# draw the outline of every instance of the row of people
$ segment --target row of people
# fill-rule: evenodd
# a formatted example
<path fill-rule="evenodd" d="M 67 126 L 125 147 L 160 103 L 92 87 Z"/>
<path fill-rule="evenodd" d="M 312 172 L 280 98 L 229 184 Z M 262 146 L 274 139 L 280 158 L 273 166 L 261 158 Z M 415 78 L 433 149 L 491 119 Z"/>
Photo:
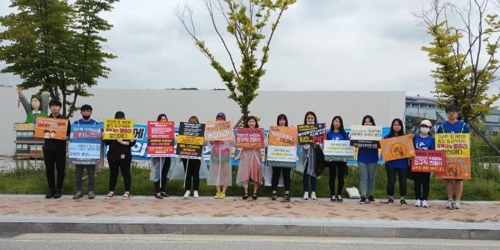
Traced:
<path fill-rule="evenodd" d="M 130 170 L 132 158 L 131 149 L 135 144 L 135 140 L 118 140 L 104 141 L 108 148 L 107 156 L 110 172 L 108 198 L 113 198 L 119 171 L 124 178 L 125 192 L 122 199 L 130 198 L 131 179 Z M 232 141 L 210 141 L 211 147 L 210 166 L 206 183 L 216 186 L 215 199 L 225 198 L 225 194 L 232 181 L 230 158 Z M 44 158 L 49 191 L 45 198 L 59 198 L 64 178 L 66 142 L 61 140 L 45 139 Z M 258 187 L 264 183 L 260 157 L 260 149 L 242 149 L 236 183 L 244 188 L 243 199 L 250 198 L 249 184 L 253 182 L 252 199 L 257 199 Z M 377 149 L 365 148 L 357 148 L 357 159 L 360 176 L 361 199 L 359 203 L 374 202 L 375 175 L 379 158 Z M 301 153 L 296 170 L 303 174 L 303 200 L 316 200 L 317 177 L 314 170 L 317 163 L 317 150 L 321 150 L 322 145 L 301 145 Z M 409 168 L 407 159 L 386 161 L 388 205 L 394 204 L 394 186 L 397 174 L 400 187 L 400 204 L 405 205 L 407 179 Z M 343 202 L 342 195 L 347 167 L 346 161 L 327 161 L 326 165 L 330 171 L 329 185 L 332 201 Z M 153 178 L 156 198 L 161 199 L 168 196 L 166 189 L 167 174 L 172 163 L 171 157 L 152 158 L 153 166 L 158 166 L 160 174 Z M 192 183 L 194 197 L 198 197 L 199 173 L 203 161 L 192 159 L 183 159 L 186 192 L 184 196 L 189 198 Z M 469 133 L 469 127 L 462 121 L 458 120 L 458 107 L 451 105 L 445 109 L 448 120 L 437 128 L 437 133 Z M 274 166 L 272 170 L 271 187 L 271 198 L 276 201 L 278 183 L 282 175 L 285 189 L 284 200 L 290 200 L 291 167 Z M 415 182 L 416 206 L 428 207 L 428 198 L 430 173 L 413 173 Z M 420 123 L 420 133 L 414 136 L 414 145 L 417 150 L 434 150 L 434 139 L 431 133 L 432 125 L 430 121 L 425 120 Z M 87 169 L 89 176 L 89 199 L 95 198 L 94 187 L 95 165 L 76 165 L 76 184 L 77 192 L 73 198 L 83 198 L 82 185 L 83 169 Z M 342 117 L 336 116 L 332 119 L 327 137 L 328 140 L 349 140 L 349 134 L 345 131 Z M 453 180 L 446 180 L 446 188 L 448 197 L 447 208 L 460 208 L 460 201 L 463 185 L 462 180 L 455 180 L 456 197 L 453 201 Z M 81 124 L 99 124 L 91 118 L 92 110 L 91 105 L 82 105 L 81 110 L 82 118 L 74 123 Z M 399 119 L 393 119 L 390 130 L 386 138 L 404 135 L 403 122 Z M 66 119 L 60 114 L 61 102 L 54 100 L 49 103 L 51 117 Z M 250 115 L 245 122 L 245 128 L 258 128 L 259 124 L 256 117 Z M 304 124 L 318 124 L 315 113 L 309 111 L 304 118 Z M 287 116 L 282 114 L 277 117 L 277 126 L 289 126 Z M 362 125 L 375 126 L 375 122 L 372 116 L 366 115 L 362 120 Z M 225 121 L 226 117 L 224 113 L 217 113 L 216 121 Z M 115 115 L 115 119 L 125 119 L 125 114 L 119 110 Z M 166 114 L 159 114 L 157 121 L 168 121 Z M 199 123 L 198 118 L 194 116 L 189 118 L 189 123 Z M 55 182 L 54 173 L 57 168 L 57 183 Z M 69 138 L 70 126 L 68 126 L 68 133 L 65 139 Z"/>

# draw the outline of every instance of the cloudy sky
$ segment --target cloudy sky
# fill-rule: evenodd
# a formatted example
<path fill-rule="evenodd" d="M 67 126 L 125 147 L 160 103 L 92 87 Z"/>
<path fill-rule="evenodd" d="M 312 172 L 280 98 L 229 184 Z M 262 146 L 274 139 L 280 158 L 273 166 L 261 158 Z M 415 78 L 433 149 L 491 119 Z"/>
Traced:
<path fill-rule="evenodd" d="M 283 16 L 271 45 L 270 60 L 266 67 L 267 71 L 261 82 L 261 90 L 323 91 L 390 90 L 404 91 L 408 94 L 429 96 L 434 86 L 430 71 L 434 66 L 428 60 L 426 53 L 421 50 L 421 46 L 427 45 L 432 38 L 426 34 L 426 30 L 412 14 L 427 6 L 429 0 L 379 0 L 375 1 L 357 0 L 298 0 Z M 200 35 L 206 40 L 209 47 L 216 56 L 225 66 L 229 66 L 229 62 L 221 44 L 208 24 L 209 18 L 200 0 L 123 0 L 114 6 L 114 11 L 103 16 L 115 26 L 112 30 L 102 34 L 109 39 L 105 49 L 116 54 L 118 58 L 107 63 L 112 70 L 108 79 L 99 80 L 99 88 L 157 89 L 191 87 L 202 89 L 225 88 L 219 77 L 208 61 L 193 45 L 190 38 L 175 15 L 174 10 L 178 5 L 188 1 L 195 9 L 195 20 Z M 19 83 L 19 79 L 11 75 L 0 75 L 0 84 L 14 85 Z M 12 10 L 8 10 L 9 0 L 0 0 L 0 14 L 4 15 Z"/>

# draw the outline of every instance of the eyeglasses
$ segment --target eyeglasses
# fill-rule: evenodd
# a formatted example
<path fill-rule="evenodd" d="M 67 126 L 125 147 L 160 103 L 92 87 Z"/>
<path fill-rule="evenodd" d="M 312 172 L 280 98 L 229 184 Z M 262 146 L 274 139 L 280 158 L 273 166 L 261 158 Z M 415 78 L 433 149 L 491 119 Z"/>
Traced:
<path fill-rule="evenodd" d="M 452 114 L 456 114 L 459 112 L 455 111 L 449 111 L 445 113 L 448 115 Z"/>

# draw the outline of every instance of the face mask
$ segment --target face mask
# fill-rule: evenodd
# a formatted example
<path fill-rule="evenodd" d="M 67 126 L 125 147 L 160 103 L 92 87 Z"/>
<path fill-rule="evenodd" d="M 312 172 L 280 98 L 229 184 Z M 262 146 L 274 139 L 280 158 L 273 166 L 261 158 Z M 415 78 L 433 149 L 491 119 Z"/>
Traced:
<path fill-rule="evenodd" d="M 307 122 L 308 125 L 310 125 L 314 124 L 314 122 Z"/>
<path fill-rule="evenodd" d="M 421 133 L 425 134 L 429 133 L 430 129 L 426 127 L 421 127 L 420 129 Z"/>

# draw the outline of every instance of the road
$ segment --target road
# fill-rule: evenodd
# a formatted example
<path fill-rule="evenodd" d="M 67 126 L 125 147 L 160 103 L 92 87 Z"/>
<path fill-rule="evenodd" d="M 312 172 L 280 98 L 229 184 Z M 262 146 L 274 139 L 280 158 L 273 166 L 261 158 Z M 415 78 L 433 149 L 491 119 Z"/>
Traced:
<path fill-rule="evenodd" d="M 229 236 L 225 235 L 219 236 L 197 235 L 141 235 L 137 234 L 131 235 L 122 234 L 118 235 L 68 234 L 35 234 L 13 235 L 0 235 L 0 249 L 12 250 L 23 249 L 50 250 L 77 249 L 81 250 L 108 249 L 133 250 L 138 249 L 159 250 L 169 249 L 206 250 L 241 249 L 250 250 L 277 249 L 297 250 L 336 249 L 340 248 L 344 250 L 358 249 L 381 250 L 403 249 L 408 250 L 418 249 L 425 250 L 443 249 L 464 250 L 472 249 L 479 250 L 500 249 L 500 241 L 452 240 L 430 239 L 370 238 L 340 238 L 259 236 Z"/>

